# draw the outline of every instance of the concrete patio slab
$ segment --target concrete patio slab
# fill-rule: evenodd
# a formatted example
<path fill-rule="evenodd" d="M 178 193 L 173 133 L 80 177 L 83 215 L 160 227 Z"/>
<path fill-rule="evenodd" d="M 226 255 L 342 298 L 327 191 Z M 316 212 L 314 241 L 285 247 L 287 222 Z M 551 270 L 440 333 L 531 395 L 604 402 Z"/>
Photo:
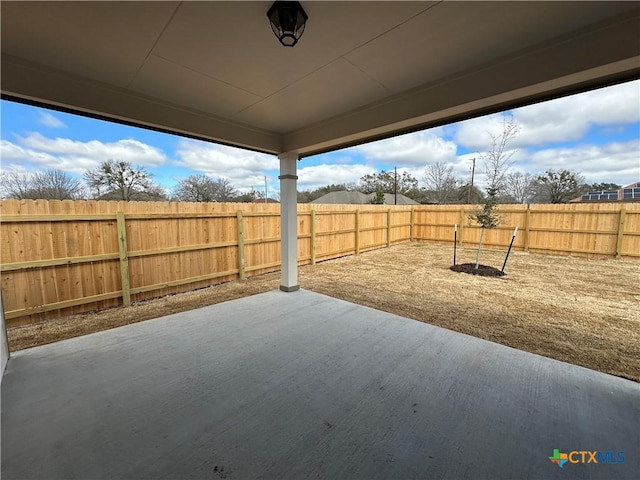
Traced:
<path fill-rule="evenodd" d="M 637 479 L 640 474 L 640 384 L 520 351 L 422 323 L 302 290 L 291 293 L 275 291 L 18 352 L 10 359 L 2 385 L 2 479 L 175 479 L 330 478 L 353 479 L 395 478 L 544 479 Z M 582 454 L 573 454 L 561 468 L 549 460 L 556 448 L 559 454 L 585 451 L 584 460 L 599 459 L 599 463 L 581 463 Z"/>

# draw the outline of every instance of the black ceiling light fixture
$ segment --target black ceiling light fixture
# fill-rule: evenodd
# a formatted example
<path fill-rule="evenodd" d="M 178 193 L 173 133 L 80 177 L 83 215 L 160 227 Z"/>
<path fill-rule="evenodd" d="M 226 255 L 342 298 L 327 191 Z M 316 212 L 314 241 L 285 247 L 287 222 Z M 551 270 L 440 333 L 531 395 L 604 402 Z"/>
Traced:
<path fill-rule="evenodd" d="M 303 34 L 308 17 L 299 2 L 295 1 L 275 1 L 267 13 L 272 30 L 280 42 L 284 46 L 291 47 L 295 46 L 302 35 Z"/>

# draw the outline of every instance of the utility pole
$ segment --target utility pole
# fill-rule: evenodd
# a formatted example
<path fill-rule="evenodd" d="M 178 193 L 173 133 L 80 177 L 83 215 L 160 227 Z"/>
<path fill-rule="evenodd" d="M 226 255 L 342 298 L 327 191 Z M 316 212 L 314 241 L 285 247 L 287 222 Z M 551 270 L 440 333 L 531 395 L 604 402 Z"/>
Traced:
<path fill-rule="evenodd" d="M 394 169 L 394 205 L 397 205 L 397 186 L 398 182 L 397 175 L 397 166 L 395 166 Z"/>
<path fill-rule="evenodd" d="M 267 203 L 267 197 L 268 199 L 267 192 L 267 176 L 264 176 L 265 188 L 265 194 L 264 203 Z"/>
<path fill-rule="evenodd" d="M 472 160 L 472 164 L 471 179 L 470 186 L 468 194 L 468 204 L 471 204 L 471 195 L 473 190 L 474 184 L 475 167 L 476 161 L 476 160 L 475 156 Z"/>

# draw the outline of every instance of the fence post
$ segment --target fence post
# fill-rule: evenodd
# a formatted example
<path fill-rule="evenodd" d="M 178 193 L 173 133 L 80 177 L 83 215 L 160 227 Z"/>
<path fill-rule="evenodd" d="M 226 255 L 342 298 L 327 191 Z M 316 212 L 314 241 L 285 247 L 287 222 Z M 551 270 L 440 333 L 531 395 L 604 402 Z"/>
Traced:
<path fill-rule="evenodd" d="M 315 255 L 316 246 L 315 225 L 316 227 L 315 220 L 315 210 L 313 208 L 311 212 L 310 237 L 311 262 L 311 265 L 315 265 L 316 260 Z"/>
<path fill-rule="evenodd" d="M 458 233 L 458 238 L 459 244 L 462 248 L 463 244 L 463 226 L 465 222 L 465 212 L 464 208 L 461 208 L 460 213 L 460 217 Z"/>
<path fill-rule="evenodd" d="M 625 222 L 626 210 L 622 204 L 621 207 L 619 218 L 617 236 L 616 250 L 615 254 L 616 258 L 620 258 L 622 254 L 622 247 L 624 236 L 624 228 Z"/>
<path fill-rule="evenodd" d="M 238 262 L 239 278 L 242 280 L 246 278 L 245 265 L 244 233 L 243 231 L 244 229 L 243 215 L 242 210 L 237 210 L 237 221 L 238 243 Z"/>
<path fill-rule="evenodd" d="M 130 282 L 129 277 L 127 243 L 125 217 L 124 212 L 117 212 L 116 216 L 117 220 L 117 229 L 119 249 L 120 268 L 122 289 L 123 306 L 131 306 Z"/>
<path fill-rule="evenodd" d="M 530 242 L 529 243 L 530 231 L 530 227 L 531 215 L 530 204 L 527 204 L 527 208 L 525 216 L 525 231 L 524 246 L 524 250 L 525 252 L 529 252 Z"/>
<path fill-rule="evenodd" d="M 409 237 L 410 242 L 413 242 L 414 236 L 415 213 L 415 211 L 414 207 L 411 207 L 410 212 L 410 239 Z"/>
<path fill-rule="evenodd" d="M 391 230 L 391 209 L 388 209 L 387 212 L 387 247 L 390 247 L 391 243 L 391 236 L 390 238 Z"/>
<path fill-rule="evenodd" d="M 359 209 L 355 209 L 355 254 L 359 256 L 360 250 L 360 213 Z"/>

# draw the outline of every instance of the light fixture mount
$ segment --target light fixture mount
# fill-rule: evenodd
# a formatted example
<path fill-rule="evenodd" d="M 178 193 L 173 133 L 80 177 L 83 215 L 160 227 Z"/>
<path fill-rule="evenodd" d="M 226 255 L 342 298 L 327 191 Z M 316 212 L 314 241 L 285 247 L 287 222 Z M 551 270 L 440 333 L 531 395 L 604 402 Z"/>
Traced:
<path fill-rule="evenodd" d="M 308 16 L 298 1 L 275 1 L 267 13 L 272 30 L 280 42 L 283 46 L 292 47 L 297 44 L 304 31 Z"/>

